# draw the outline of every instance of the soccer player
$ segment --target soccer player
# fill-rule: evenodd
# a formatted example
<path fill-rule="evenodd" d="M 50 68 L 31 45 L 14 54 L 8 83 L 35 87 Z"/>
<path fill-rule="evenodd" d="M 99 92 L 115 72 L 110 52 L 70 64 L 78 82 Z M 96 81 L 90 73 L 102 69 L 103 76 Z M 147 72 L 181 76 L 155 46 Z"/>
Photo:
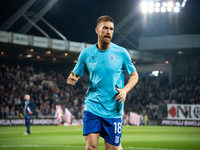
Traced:
<path fill-rule="evenodd" d="M 89 86 L 87 91 L 85 95 L 85 103 L 83 123 L 83 134 L 85 138 L 87 150 L 97 150 L 98 146 L 99 136 L 104 137 L 104 144 L 105 150 L 118 150 L 122 148 L 120 144 L 122 129 L 122 121 L 124 102 L 126 99 L 126 95 L 136 84 L 138 80 L 138 74 L 131 60 L 130 56 L 125 48 L 119 46 L 111 42 L 113 36 L 114 28 L 114 22 L 112 18 L 108 16 L 102 16 L 98 18 L 97 23 L 95 30 L 98 36 L 98 40 L 97 44 L 87 48 L 83 49 L 74 68 L 71 72 L 67 79 L 67 84 L 75 85 L 79 78 L 86 72 L 89 78 Z M 124 71 L 126 71 L 130 77 L 128 82 L 124 87 Z"/>
<path fill-rule="evenodd" d="M 30 100 L 30 95 L 28 94 L 26 94 L 24 98 L 26 100 L 25 103 L 24 111 L 25 115 L 25 122 L 27 130 L 23 135 L 27 135 L 31 134 L 30 131 L 30 122 L 31 118 L 36 106 L 35 105 L 31 99 Z"/>

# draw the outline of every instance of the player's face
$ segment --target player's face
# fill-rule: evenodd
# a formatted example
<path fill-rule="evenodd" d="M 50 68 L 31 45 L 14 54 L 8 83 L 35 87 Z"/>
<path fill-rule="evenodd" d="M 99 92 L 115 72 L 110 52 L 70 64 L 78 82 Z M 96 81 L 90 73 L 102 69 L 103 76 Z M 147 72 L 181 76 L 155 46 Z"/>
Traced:
<path fill-rule="evenodd" d="M 113 36 L 114 28 L 114 24 L 111 22 L 103 22 L 99 23 L 99 24 L 96 29 L 96 31 L 98 35 L 98 37 L 101 42 L 106 44 L 111 42 Z"/>

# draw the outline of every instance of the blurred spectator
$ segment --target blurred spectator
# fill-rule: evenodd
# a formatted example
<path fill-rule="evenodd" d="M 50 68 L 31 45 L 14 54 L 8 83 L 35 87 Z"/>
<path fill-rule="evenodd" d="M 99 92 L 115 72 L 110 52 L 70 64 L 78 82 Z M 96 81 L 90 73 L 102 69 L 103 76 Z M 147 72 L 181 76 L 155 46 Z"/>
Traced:
<path fill-rule="evenodd" d="M 0 79 L 0 117 L 6 117 L 9 115 L 18 115 L 23 112 L 24 103 L 23 97 L 25 93 L 30 93 L 32 99 L 37 106 L 35 115 L 36 117 L 48 115 L 55 115 L 55 110 L 56 104 L 59 102 L 63 108 L 67 107 L 73 115 L 78 119 L 81 114 L 81 110 L 84 100 L 85 93 L 87 89 L 88 79 L 85 75 L 81 78 L 77 85 L 73 86 L 66 84 L 66 78 L 69 73 L 70 72 L 66 71 L 60 72 L 57 67 L 57 71 L 50 69 L 44 72 L 45 76 L 42 76 L 42 68 L 38 69 L 39 76 L 34 77 L 35 71 L 37 68 L 32 65 L 23 67 L 22 65 L 18 64 L 16 67 L 12 66 L 7 66 L 4 64 L 0 66 Z M 191 75 L 180 75 L 173 77 L 171 84 L 168 83 L 168 79 L 163 77 L 159 81 L 154 77 L 149 77 L 148 81 L 145 77 L 140 77 L 141 79 L 135 87 L 135 88 L 128 93 L 125 104 L 125 112 L 127 113 L 131 111 L 137 112 L 139 114 L 144 114 L 148 115 L 149 119 L 158 119 L 158 115 L 161 111 L 163 117 L 167 117 L 167 105 L 164 100 L 170 101 L 170 103 L 179 104 L 200 104 L 200 76 L 195 74 Z M 50 86 L 49 83 L 44 82 L 42 85 L 43 80 L 51 80 L 54 84 L 54 86 Z M 160 108 L 159 109 L 155 108 L 151 109 L 147 106 L 151 104 L 156 105 Z"/>

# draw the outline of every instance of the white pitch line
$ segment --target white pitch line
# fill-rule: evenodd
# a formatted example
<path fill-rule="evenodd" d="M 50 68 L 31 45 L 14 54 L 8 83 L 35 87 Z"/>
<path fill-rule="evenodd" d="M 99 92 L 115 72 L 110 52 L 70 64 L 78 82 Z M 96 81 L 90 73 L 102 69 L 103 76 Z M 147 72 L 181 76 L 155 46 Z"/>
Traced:
<path fill-rule="evenodd" d="M 84 148 L 86 146 L 82 146 L 70 145 L 0 145 L 0 147 L 3 147 L 1 148 L 6 147 L 80 147 Z M 134 149 L 149 150 L 185 150 L 183 149 L 168 149 L 164 148 L 166 149 L 160 148 L 152 148 L 138 147 L 125 147 L 123 146 L 124 149 Z M 105 148 L 102 146 L 98 146 L 98 148 Z"/>

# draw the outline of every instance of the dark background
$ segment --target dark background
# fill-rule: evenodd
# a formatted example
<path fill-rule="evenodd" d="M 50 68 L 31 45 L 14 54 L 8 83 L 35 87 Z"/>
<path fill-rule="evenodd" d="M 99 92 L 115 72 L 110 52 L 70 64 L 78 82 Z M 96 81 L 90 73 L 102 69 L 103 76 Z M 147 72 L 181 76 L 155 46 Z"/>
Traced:
<path fill-rule="evenodd" d="M 140 9 L 140 4 L 141 0 L 78 0 L 58 0 L 54 6 L 44 15 L 44 18 L 67 38 L 68 40 L 73 41 L 91 43 L 93 44 L 96 43 L 97 36 L 94 30 L 96 26 L 96 21 L 99 16 L 103 15 L 107 15 L 111 16 L 114 20 L 116 25 L 129 13 L 134 9 Z M 179 13 L 162 13 L 142 14 L 140 10 L 138 12 L 132 23 L 137 20 L 146 18 L 146 20 L 133 34 L 137 37 L 143 36 L 147 37 L 156 36 L 170 35 L 191 34 L 200 34 L 200 0 L 188 0 L 184 8 L 183 7 Z M 18 10 L 28 1 L 26 0 L 8 0 L 4 1 L 0 1 L 0 26 L 6 21 Z M 17 32 L 27 21 L 22 17 L 7 31 Z M 60 38 L 41 21 L 36 24 L 38 25 L 53 38 Z M 34 4 L 29 10 L 39 10 L 48 0 L 37 0 Z M 33 27 L 27 34 L 43 36 L 38 30 Z M 128 48 L 133 48 L 129 45 L 122 45 Z M 126 32 L 126 28 L 123 28 L 124 32 Z"/>

